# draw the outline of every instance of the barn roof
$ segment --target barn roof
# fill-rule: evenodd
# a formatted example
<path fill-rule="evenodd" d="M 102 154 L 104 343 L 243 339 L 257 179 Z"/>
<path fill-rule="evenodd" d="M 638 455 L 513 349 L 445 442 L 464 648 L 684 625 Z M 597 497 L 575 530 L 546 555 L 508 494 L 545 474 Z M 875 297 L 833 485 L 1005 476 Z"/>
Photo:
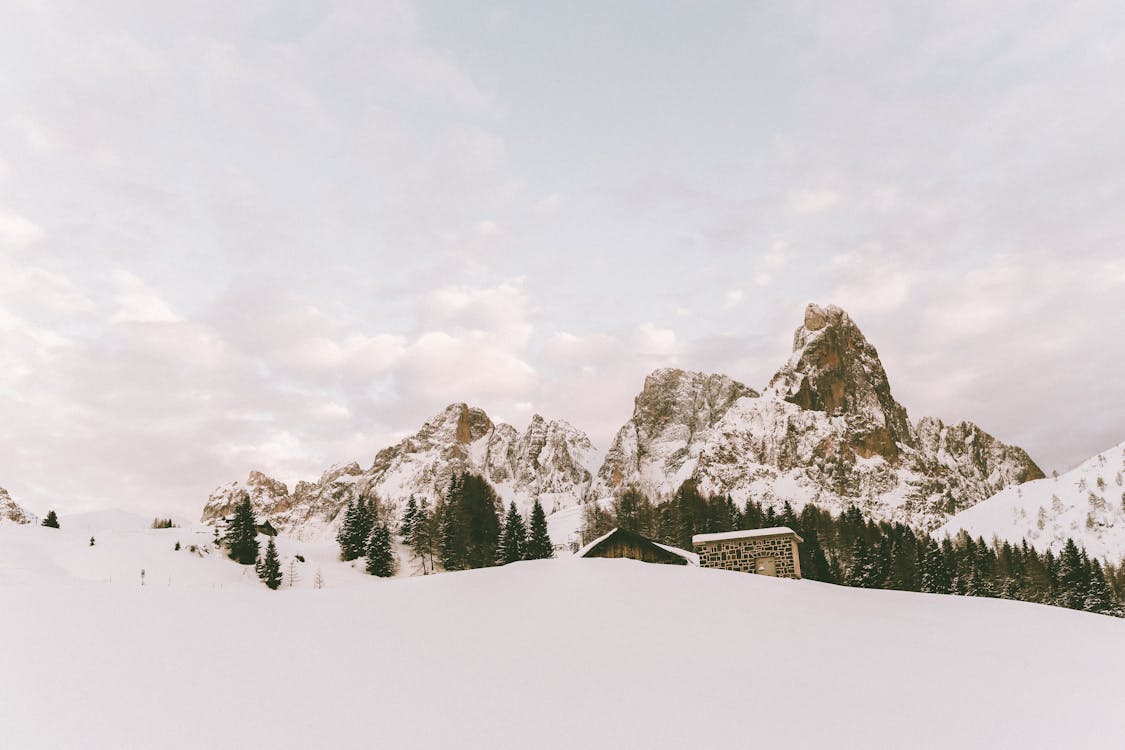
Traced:
<path fill-rule="evenodd" d="M 617 527 L 590 542 L 575 553 L 575 557 L 585 557 L 591 552 L 614 536 L 624 536 L 640 542 L 650 544 L 664 551 L 685 559 L 690 565 L 699 565 L 698 555 L 679 548 L 658 543 L 638 533 L 623 528 Z"/>
<path fill-rule="evenodd" d="M 758 529 L 727 532 L 695 535 L 691 538 L 693 545 L 709 542 L 759 537 L 790 535 L 796 538 L 799 543 L 805 541 L 789 527 L 770 527 Z"/>

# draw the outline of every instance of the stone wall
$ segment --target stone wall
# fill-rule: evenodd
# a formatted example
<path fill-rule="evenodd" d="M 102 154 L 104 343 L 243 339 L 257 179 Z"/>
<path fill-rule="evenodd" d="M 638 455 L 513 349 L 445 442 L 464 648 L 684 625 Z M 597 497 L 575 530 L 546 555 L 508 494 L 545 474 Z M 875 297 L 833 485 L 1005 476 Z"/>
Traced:
<path fill-rule="evenodd" d="M 800 578 L 799 562 L 797 559 L 796 542 L 792 535 L 784 534 L 776 536 L 740 538 L 703 542 L 694 545 L 695 551 L 699 556 L 700 567 L 718 568 L 743 572 L 755 573 L 758 558 L 772 557 L 776 560 L 776 577 Z"/>

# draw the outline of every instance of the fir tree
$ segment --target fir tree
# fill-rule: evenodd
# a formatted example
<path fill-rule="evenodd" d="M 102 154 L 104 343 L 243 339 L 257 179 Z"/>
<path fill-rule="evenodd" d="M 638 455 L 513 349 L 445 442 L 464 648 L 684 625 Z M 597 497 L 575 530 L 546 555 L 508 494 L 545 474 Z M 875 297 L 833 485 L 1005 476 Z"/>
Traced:
<path fill-rule="evenodd" d="M 375 502 L 361 497 L 350 501 L 345 511 L 345 516 L 337 535 L 337 541 L 340 546 L 340 555 L 342 560 L 351 561 L 364 556 L 367 542 L 375 523 L 377 510 Z"/>
<path fill-rule="evenodd" d="M 229 556 L 237 562 L 244 565 L 255 564 L 258 558 L 259 546 L 257 539 L 256 521 L 254 517 L 251 502 L 248 494 L 244 493 L 236 507 L 233 516 L 228 524 L 223 540 L 227 547 Z"/>
<path fill-rule="evenodd" d="M 524 558 L 528 560 L 541 559 L 548 559 L 554 557 L 553 545 L 549 537 L 545 513 L 541 504 L 537 498 L 531 510 L 527 542 Z"/>
<path fill-rule="evenodd" d="M 1083 605 L 1084 611 L 1110 615 L 1121 615 L 1121 609 L 1109 584 L 1099 561 L 1095 559 L 1091 561 L 1087 589 Z"/>
<path fill-rule="evenodd" d="M 260 578 L 271 590 L 275 590 L 281 585 L 282 577 L 279 557 L 274 539 L 270 537 L 263 557 L 258 567 L 258 574 Z"/>
<path fill-rule="evenodd" d="M 413 494 L 408 499 L 404 512 L 402 521 L 400 527 L 400 533 L 404 542 L 408 545 L 412 545 L 413 530 L 418 514 L 418 505 Z"/>
<path fill-rule="evenodd" d="M 89 546 L 91 547 L 95 546 L 95 538 L 96 537 L 92 536 L 89 539 Z"/>
<path fill-rule="evenodd" d="M 514 502 L 511 502 L 502 529 L 496 553 L 496 564 L 503 565 L 523 560 L 528 543 L 527 530 L 523 520 Z"/>
<path fill-rule="evenodd" d="M 1086 595 L 1086 572 L 1083 565 L 1082 556 L 1072 538 L 1067 539 L 1059 558 L 1057 578 L 1058 582 L 1058 592 L 1055 599 L 1057 605 L 1074 609 L 1082 609 L 1085 603 Z"/>
<path fill-rule="evenodd" d="M 391 577 L 394 573 L 394 560 L 392 548 L 390 531 L 387 525 L 378 522 L 374 527 L 365 549 L 366 560 L 365 569 L 370 574 L 382 577 Z"/>
<path fill-rule="evenodd" d="M 44 527 L 54 528 L 56 529 L 60 528 L 59 522 L 55 511 L 53 509 L 48 511 L 48 512 L 41 524 Z"/>

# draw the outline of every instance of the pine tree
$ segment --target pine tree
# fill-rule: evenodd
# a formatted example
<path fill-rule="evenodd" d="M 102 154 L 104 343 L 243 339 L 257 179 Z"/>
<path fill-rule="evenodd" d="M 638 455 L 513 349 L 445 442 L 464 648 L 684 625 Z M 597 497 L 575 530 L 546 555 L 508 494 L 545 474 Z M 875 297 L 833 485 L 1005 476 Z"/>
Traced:
<path fill-rule="evenodd" d="M 227 547 L 229 556 L 237 562 L 244 565 L 255 564 L 258 558 L 259 546 L 257 539 L 256 519 L 254 517 L 251 502 L 248 494 L 244 493 L 242 498 L 236 506 L 234 514 L 228 525 L 223 540 Z"/>
<path fill-rule="evenodd" d="M 1100 614 L 1121 615 L 1121 609 L 1109 584 L 1099 561 L 1095 559 L 1091 561 L 1088 585 L 1083 607 L 1086 611 Z"/>
<path fill-rule="evenodd" d="M 523 520 L 514 502 L 511 502 L 502 529 L 496 553 L 496 564 L 503 565 L 523 560 L 528 542 L 527 531 Z"/>
<path fill-rule="evenodd" d="M 1083 609 L 1086 597 L 1086 573 L 1082 560 L 1082 556 L 1072 538 L 1068 538 L 1060 555 L 1058 565 L 1058 589 L 1055 599 L 1056 605 L 1075 609 Z"/>
<path fill-rule="evenodd" d="M 337 534 L 337 541 L 340 546 L 340 555 L 342 560 L 351 561 L 364 556 L 367 543 L 374 525 L 377 511 L 375 501 L 369 501 L 362 497 L 351 500 L 346 508 L 343 522 Z"/>
<path fill-rule="evenodd" d="M 48 512 L 41 524 L 44 527 L 59 529 L 60 527 L 56 513 L 53 509 L 48 511 Z"/>
<path fill-rule="evenodd" d="M 258 574 L 260 578 L 271 590 L 275 590 L 281 585 L 282 577 L 279 557 L 274 539 L 270 537 L 263 557 L 258 567 Z"/>
<path fill-rule="evenodd" d="M 412 545 L 413 530 L 415 525 L 418 513 L 418 505 L 413 494 L 408 498 L 400 528 L 400 532 L 404 542 L 408 545 Z"/>
<path fill-rule="evenodd" d="M 377 523 L 374 527 L 365 549 L 366 560 L 365 569 L 370 574 L 382 577 L 391 577 L 394 573 L 394 558 L 391 543 L 391 537 L 389 527 L 382 523 Z"/>
<path fill-rule="evenodd" d="M 89 540 L 89 546 L 91 547 L 95 546 L 95 537 L 91 536 Z"/>
<path fill-rule="evenodd" d="M 426 557 L 430 557 L 430 569 L 433 570 L 433 549 L 434 543 L 432 515 L 429 510 L 428 501 L 423 498 L 415 513 L 411 527 L 411 534 L 408 543 L 415 556 L 420 560 L 423 575 L 427 573 L 426 564 Z"/>
<path fill-rule="evenodd" d="M 554 558 L 554 550 L 548 531 L 545 513 L 541 504 L 537 498 L 530 513 L 527 543 L 524 558 L 529 560 Z"/>

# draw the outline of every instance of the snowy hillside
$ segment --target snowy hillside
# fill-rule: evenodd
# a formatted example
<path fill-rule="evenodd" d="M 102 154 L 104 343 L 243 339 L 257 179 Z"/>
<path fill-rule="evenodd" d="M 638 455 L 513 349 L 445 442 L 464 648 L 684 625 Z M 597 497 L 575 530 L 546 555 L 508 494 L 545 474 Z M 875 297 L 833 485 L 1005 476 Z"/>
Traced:
<path fill-rule="evenodd" d="M 14 530 L 0 536 L 0 571 L 24 568 L 18 582 L 0 575 L 0 643 L 19 645 L 0 650 L 0 723 L 5 748 L 295 748 L 326 747 L 495 748 L 741 747 L 765 743 L 820 750 L 833 747 L 996 748 L 1117 747 L 1125 728 L 1115 676 L 1125 673 L 1125 621 L 1017 602 L 844 588 L 728 572 L 614 560 L 564 559 L 411 579 L 358 578 L 346 587 L 272 592 L 258 586 L 196 587 L 103 583 L 79 570 L 42 570 L 28 547 L 10 545 Z M 215 580 L 231 581 L 232 562 L 204 561 Z"/>
<path fill-rule="evenodd" d="M 1041 550 L 1051 549 L 1059 551 L 1068 537 L 1072 538 L 1091 555 L 1118 564 L 1125 556 L 1125 443 L 1121 443 L 1056 478 L 1047 478 L 1006 489 L 985 501 L 956 515 L 936 531 L 937 535 L 954 534 L 962 530 L 989 540 L 994 536 L 1014 542 L 1024 538 Z"/>
<path fill-rule="evenodd" d="M 787 500 L 799 509 L 810 501 L 839 513 L 854 504 L 874 519 L 902 522 L 924 530 L 936 527 L 958 510 L 969 507 L 1005 487 L 1043 476 L 1041 471 L 1022 449 L 1008 446 L 968 421 L 949 426 L 930 417 L 911 425 L 905 409 L 894 398 L 878 354 L 844 310 L 811 304 L 794 336 L 793 353 L 761 394 L 723 376 L 664 369 L 651 373 L 637 397 L 633 417 L 619 430 L 590 492 L 601 498 L 632 484 L 654 498 L 668 497 L 687 479 L 695 480 L 704 493 L 728 494 L 740 504 L 751 497 L 777 507 Z"/>
<path fill-rule="evenodd" d="M 275 527 L 300 539 L 330 539 L 337 525 L 340 512 L 354 497 L 377 497 L 400 512 L 410 495 L 433 503 L 446 491 L 453 472 L 470 471 L 486 477 L 506 503 L 514 501 L 525 514 L 537 498 L 548 513 L 577 505 L 585 495 L 598 460 L 598 454 L 586 435 L 564 421 L 548 421 L 535 414 L 523 434 L 506 423 L 494 423 L 482 409 L 454 403 L 426 422 L 416 434 L 378 452 L 371 467 L 365 470 L 356 462 L 330 468 L 315 482 L 299 482 L 290 493 L 286 485 L 254 470 L 245 483 L 232 482 L 219 488 L 208 498 L 201 520 L 210 521 L 227 516 L 244 492 L 250 495 L 256 515 L 268 519 Z"/>

